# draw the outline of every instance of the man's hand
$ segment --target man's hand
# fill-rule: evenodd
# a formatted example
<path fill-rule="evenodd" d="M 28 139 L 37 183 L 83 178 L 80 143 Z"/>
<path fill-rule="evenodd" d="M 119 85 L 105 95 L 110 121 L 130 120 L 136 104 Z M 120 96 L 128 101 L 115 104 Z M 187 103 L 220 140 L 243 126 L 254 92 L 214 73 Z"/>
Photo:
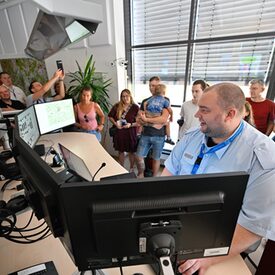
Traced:
<path fill-rule="evenodd" d="M 143 122 L 147 122 L 147 118 L 144 111 L 141 111 L 140 114 L 140 118 Z"/>
<path fill-rule="evenodd" d="M 188 260 L 181 262 L 178 268 L 178 271 L 184 275 L 191 275 L 195 272 L 199 270 L 199 275 L 204 275 L 206 271 L 211 265 L 212 258 L 206 258 L 204 259 L 194 259 Z"/>
<path fill-rule="evenodd" d="M 232 241 L 229 253 L 227 256 L 220 256 L 208 258 L 187 260 L 181 263 L 178 268 L 179 272 L 185 275 L 190 275 L 199 269 L 199 275 L 204 275 L 207 269 L 212 265 L 226 260 L 230 258 L 239 254 L 244 251 L 253 244 L 261 239 L 258 235 L 255 234 L 241 226 L 241 225 L 237 224 L 235 230 Z M 170 173 L 166 168 L 165 173 Z"/>

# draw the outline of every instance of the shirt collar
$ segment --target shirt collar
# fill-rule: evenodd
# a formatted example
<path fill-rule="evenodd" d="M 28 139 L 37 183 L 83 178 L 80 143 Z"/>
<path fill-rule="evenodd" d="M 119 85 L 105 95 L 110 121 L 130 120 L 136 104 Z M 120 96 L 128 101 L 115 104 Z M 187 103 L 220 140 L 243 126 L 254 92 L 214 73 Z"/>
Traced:
<path fill-rule="evenodd" d="M 214 152 L 219 159 L 221 159 L 223 155 L 226 151 L 228 147 L 229 147 L 232 142 L 230 143 L 224 147 Z M 207 144 L 207 138 L 209 138 L 205 135 L 203 135 L 203 138 L 202 143 L 204 143 L 208 151 L 211 147 L 208 147 Z M 237 132 L 241 125 L 241 122 L 238 127 L 236 129 L 228 139 L 232 136 Z"/>

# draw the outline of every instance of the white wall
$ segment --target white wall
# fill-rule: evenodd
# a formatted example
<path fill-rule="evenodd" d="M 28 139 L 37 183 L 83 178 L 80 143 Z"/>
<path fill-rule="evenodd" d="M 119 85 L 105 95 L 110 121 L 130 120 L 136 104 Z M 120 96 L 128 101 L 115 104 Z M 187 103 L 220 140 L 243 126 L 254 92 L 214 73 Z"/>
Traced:
<path fill-rule="evenodd" d="M 112 78 L 112 84 L 109 90 L 110 101 L 113 104 L 119 100 L 120 91 L 125 88 L 126 78 L 125 70 L 123 66 L 120 66 L 116 60 L 125 58 L 124 24 L 123 5 L 123 0 L 98 0 L 99 2 L 104 3 L 105 9 L 105 15 L 106 21 L 100 24 L 95 34 L 77 44 L 63 50 L 48 58 L 45 62 L 49 77 L 53 74 L 56 69 L 56 59 L 62 59 L 65 72 L 73 72 L 78 69 L 75 60 L 77 60 L 80 66 L 84 66 L 90 55 L 93 54 L 95 63 L 96 71 L 105 73 L 107 78 Z M 112 142 L 107 132 L 105 143 L 103 140 L 103 144 L 105 148 L 110 154 L 115 155 L 115 151 L 113 149 Z M 69 86 L 69 78 L 65 78 L 66 85 Z M 116 66 L 111 65 L 112 61 Z M 107 128 L 107 122 L 104 127 Z"/>

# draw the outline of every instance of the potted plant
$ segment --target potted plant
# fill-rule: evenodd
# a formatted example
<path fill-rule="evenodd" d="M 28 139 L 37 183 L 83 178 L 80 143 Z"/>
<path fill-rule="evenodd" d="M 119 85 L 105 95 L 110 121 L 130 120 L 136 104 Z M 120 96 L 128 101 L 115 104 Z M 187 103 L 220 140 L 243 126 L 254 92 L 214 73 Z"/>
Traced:
<path fill-rule="evenodd" d="M 74 101 L 78 101 L 81 89 L 86 86 L 90 86 L 93 90 L 93 95 L 92 99 L 99 104 L 105 114 L 107 114 L 111 105 L 109 100 L 108 87 L 112 84 L 111 79 L 104 80 L 103 75 L 100 73 L 96 72 L 95 65 L 95 61 L 93 61 L 93 55 L 91 55 L 86 64 L 84 71 L 81 68 L 78 62 L 76 61 L 78 69 L 76 72 L 71 72 L 67 74 L 71 79 L 70 81 L 71 85 L 67 92 L 67 96 L 74 99 Z"/>

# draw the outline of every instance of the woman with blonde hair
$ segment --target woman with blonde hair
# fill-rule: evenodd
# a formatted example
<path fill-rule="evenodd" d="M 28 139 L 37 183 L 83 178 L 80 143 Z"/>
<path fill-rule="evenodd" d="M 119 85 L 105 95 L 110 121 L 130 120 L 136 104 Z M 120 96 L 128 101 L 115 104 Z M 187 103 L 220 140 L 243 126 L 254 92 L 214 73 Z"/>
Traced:
<path fill-rule="evenodd" d="M 134 168 L 135 158 L 135 154 L 137 147 L 137 129 L 138 125 L 135 119 L 139 110 L 138 105 L 134 103 L 130 90 L 124 88 L 120 95 L 120 101 L 114 105 L 108 115 L 109 119 L 115 128 L 115 132 L 113 136 L 113 144 L 114 148 L 119 154 L 119 163 L 124 167 L 125 157 L 125 152 L 127 152 L 129 156 L 130 166 L 130 171 L 132 172 Z"/>

